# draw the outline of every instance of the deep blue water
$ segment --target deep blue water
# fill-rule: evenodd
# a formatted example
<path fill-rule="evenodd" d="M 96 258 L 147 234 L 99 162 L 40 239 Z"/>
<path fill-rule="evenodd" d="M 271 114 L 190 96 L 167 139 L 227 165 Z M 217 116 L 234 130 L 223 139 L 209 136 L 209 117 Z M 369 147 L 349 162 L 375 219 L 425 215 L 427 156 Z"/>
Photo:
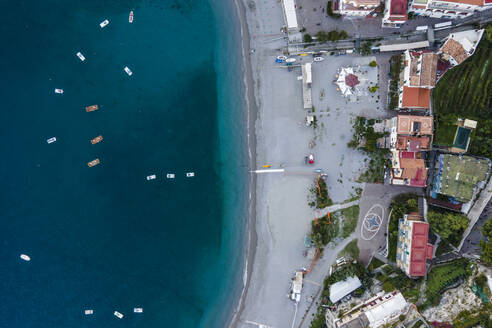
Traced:
<path fill-rule="evenodd" d="M 239 51 L 239 35 L 234 9 L 229 1 L 180 0 L 141 1 L 93 0 L 3 1 L 0 6 L 5 14 L 1 25 L 0 78 L 0 157 L 0 327 L 221 327 L 226 321 L 240 288 L 242 244 L 247 199 L 245 121 L 241 91 L 242 80 Z M 86 114 L 84 107 L 98 103 L 100 110 Z M 100 134 L 105 140 L 92 146 L 89 140 Z M 97 157 L 102 162 L 90 169 L 86 163 Z M 21 252 L 32 256 L 30 263 L 19 260 Z M 134 24 L 127 23 L 130 9 L 135 11 Z M 125 315 L 121 321 L 112 315 L 115 309 Z M 190 180 L 184 176 L 187 171 L 195 171 L 196 177 Z M 129 66 L 134 74 L 130 77 L 124 73 L 123 66 Z M 176 173 L 176 180 L 164 179 L 167 172 Z M 144 314 L 133 314 L 133 307 L 143 307 Z M 94 316 L 83 316 L 83 310 L 94 309 Z M 105 19 L 111 22 L 103 30 L 98 24 Z M 75 55 L 78 50 L 86 56 L 83 63 Z M 145 176 L 156 173 L 157 180 L 147 181 Z M 64 95 L 54 94 L 54 88 L 64 88 Z M 47 145 L 46 139 L 54 136 L 58 142 Z"/>

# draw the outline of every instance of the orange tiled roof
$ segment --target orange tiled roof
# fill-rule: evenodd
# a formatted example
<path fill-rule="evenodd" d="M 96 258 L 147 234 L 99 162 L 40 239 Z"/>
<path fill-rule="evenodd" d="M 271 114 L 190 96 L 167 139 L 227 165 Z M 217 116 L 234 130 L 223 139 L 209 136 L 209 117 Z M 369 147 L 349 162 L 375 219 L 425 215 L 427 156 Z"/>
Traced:
<path fill-rule="evenodd" d="M 458 42 L 451 38 L 449 38 L 444 45 L 442 49 L 442 52 L 447 54 L 451 56 L 455 59 L 458 64 L 461 64 L 468 56 L 462 45 Z"/>
<path fill-rule="evenodd" d="M 403 93 L 402 108 L 419 108 L 428 109 L 430 105 L 430 89 L 422 88 L 417 88 L 404 86 Z"/>

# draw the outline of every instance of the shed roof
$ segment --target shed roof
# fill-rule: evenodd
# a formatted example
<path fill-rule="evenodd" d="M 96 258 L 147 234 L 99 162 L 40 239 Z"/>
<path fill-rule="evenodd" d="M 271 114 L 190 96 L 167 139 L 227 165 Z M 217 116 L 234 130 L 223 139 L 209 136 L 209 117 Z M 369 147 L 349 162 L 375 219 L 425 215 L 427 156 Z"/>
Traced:
<path fill-rule="evenodd" d="M 330 302 L 335 303 L 358 288 L 362 286 L 361 282 L 357 276 L 353 276 L 346 279 L 347 280 L 340 281 L 335 283 L 330 286 Z"/>

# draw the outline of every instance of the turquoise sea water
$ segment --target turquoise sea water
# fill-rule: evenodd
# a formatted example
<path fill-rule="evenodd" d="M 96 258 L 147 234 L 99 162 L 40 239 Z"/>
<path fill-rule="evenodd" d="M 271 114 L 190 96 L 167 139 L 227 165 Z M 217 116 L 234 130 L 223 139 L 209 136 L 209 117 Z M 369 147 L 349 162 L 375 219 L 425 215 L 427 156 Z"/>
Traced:
<path fill-rule="evenodd" d="M 0 31 L 4 46 L 0 54 L 1 87 L 0 134 L 0 185 L 2 189 L 0 200 L 0 327 L 221 327 L 227 319 L 240 288 L 243 223 L 246 218 L 245 117 L 242 104 L 239 34 L 233 4 L 217 0 L 105 1 L 32 1 L 0 1 L 0 8 L 6 13 Z M 83 107 L 98 103 L 100 111 L 86 113 Z M 100 134 L 105 138 L 100 144 L 91 145 L 89 140 Z M 102 164 L 88 169 L 87 162 L 97 157 Z M 30 263 L 19 260 L 21 252 L 32 256 Z M 134 24 L 128 24 L 128 13 L 132 8 L 135 13 Z M 196 177 L 190 180 L 184 176 L 187 171 L 196 171 Z M 125 315 L 121 321 L 112 315 L 115 309 Z M 167 172 L 176 173 L 176 180 L 164 179 Z M 133 314 L 133 307 L 143 307 L 144 314 Z M 94 309 L 94 316 L 83 316 L 83 310 Z M 105 19 L 111 22 L 103 30 L 98 24 Z M 86 56 L 83 63 L 75 55 L 78 50 Z M 124 65 L 135 73 L 130 77 L 123 72 Z M 156 173 L 157 180 L 147 181 L 145 176 Z M 64 88 L 64 95 L 54 94 L 54 88 Z M 58 142 L 47 145 L 46 139 L 54 136 Z"/>

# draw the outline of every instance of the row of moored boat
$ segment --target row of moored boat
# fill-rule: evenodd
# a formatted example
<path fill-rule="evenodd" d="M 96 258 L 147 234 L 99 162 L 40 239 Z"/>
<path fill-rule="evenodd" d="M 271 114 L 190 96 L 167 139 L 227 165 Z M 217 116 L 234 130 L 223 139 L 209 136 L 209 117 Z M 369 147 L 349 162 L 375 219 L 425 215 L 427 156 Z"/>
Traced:
<path fill-rule="evenodd" d="M 101 163 L 99 159 L 97 158 L 87 163 L 88 167 L 93 167 Z M 92 105 L 85 108 L 87 112 L 97 111 L 100 107 L 97 105 Z M 102 135 L 99 135 L 91 140 L 91 144 L 96 144 L 102 141 L 103 139 Z M 77 52 L 76 55 L 83 63 L 87 59 L 81 52 Z M 123 69 L 127 74 L 127 75 L 132 76 L 133 72 L 126 65 Z M 101 28 L 105 27 L 110 23 L 107 19 L 99 24 Z M 129 18 L 129 23 L 133 23 L 134 15 L 133 11 L 130 11 Z M 47 140 L 48 145 L 57 141 L 56 137 L 52 137 Z M 63 94 L 64 90 L 60 88 L 55 88 L 55 94 Z M 150 180 L 148 176 L 146 180 Z"/>

